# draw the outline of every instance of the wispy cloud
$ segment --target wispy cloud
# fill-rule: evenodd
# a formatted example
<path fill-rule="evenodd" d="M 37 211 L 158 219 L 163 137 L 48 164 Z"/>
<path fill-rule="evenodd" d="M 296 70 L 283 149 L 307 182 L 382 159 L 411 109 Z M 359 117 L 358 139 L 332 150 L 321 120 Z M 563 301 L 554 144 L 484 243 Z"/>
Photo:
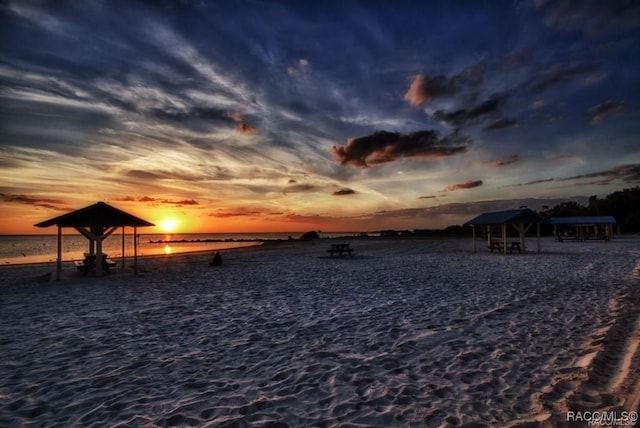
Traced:
<path fill-rule="evenodd" d="M 302 79 L 307 79 L 311 71 L 311 66 L 310 62 L 306 59 L 302 58 L 297 61 L 296 64 L 287 68 L 287 74 L 293 78 Z"/>
<path fill-rule="evenodd" d="M 129 196 L 114 198 L 115 201 L 128 202 L 138 202 L 147 203 L 153 205 L 167 205 L 179 207 L 181 206 L 196 205 L 200 205 L 197 201 L 192 199 L 178 200 L 173 200 L 169 199 L 152 197 L 148 196 L 135 197 Z"/>
<path fill-rule="evenodd" d="M 599 180 L 586 183 L 575 183 L 575 185 L 589 185 L 594 184 L 605 185 L 617 180 L 627 183 L 640 183 L 640 164 L 628 164 L 624 165 L 620 165 L 607 170 L 603 170 L 590 173 L 577 175 L 566 177 L 557 177 L 544 179 L 534 180 L 528 182 L 512 185 L 515 186 L 525 186 L 544 183 L 557 182 L 576 181 L 586 179 L 598 178 Z"/>
<path fill-rule="evenodd" d="M 497 167 L 507 166 L 508 165 L 520 162 L 522 160 L 521 159 L 520 155 L 514 154 L 510 156 L 509 157 L 500 159 L 489 160 L 482 162 L 485 164 L 490 164 Z"/>
<path fill-rule="evenodd" d="M 342 189 L 335 191 L 331 194 L 334 196 L 338 196 L 351 195 L 356 193 L 356 191 L 352 189 L 348 188 L 342 188 Z"/>
<path fill-rule="evenodd" d="M 8 194 L 0 193 L 0 198 L 1 196 L 3 202 L 8 203 L 16 203 L 30 205 L 54 210 L 59 211 L 68 211 L 71 209 L 67 207 L 62 207 L 59 205 L 67 205 L 66 201 L 58 199 L 46 198 L 32 196 L 26 195 L 12 194 Z"/>
<path fill-rule="evenodd" d="M 485 130 L 496 130 L 500 129 L 516 127 L 518 124 L 517 120 L 506 118 L 501 118 L 495 120 L 491 123 L 483 128 Z"/>
<path fill-rule="evenodd" d="M 623 111 L 625 107 L 625 103 L 620 101 L 614 101 L 610 100 L 603 103 L 594 106 L 590 108 L 587 113 L 591 119 L 591 125 L 597 125 L 602 124 L 606 117 L 615 115 Z"/>
<path fill-rule="evenodd" d="M 434 114 L 434 117 L 439 120 L 443 121 L 453 126 L 459 127 L 467 124 L 491 114 L 497 112 L 502 102 L 501 98 L 495 94 L 493 97 L 479 104 L 469 108 L 461 109 L 449 112 L 441 110 L 437 110 Z"/>
<path fill-rule="evenodd" d="M 481 180 L 472 180 L 461 183 L 459 183 L 447 186 L 441 191 L 446 192 L 448 192 L 466 189 L 470 189 L 478 187 L 483 185 L 483 181 Z"/>

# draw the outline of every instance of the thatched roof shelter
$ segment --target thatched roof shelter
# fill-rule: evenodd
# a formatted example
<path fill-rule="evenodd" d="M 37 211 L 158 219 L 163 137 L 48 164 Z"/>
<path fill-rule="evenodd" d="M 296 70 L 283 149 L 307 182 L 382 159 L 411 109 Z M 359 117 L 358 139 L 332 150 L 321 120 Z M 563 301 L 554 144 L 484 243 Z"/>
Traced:
<path fill-rule="evenodd" d="M 122 264 L 124 268 L 124 254 L 125 226 L 133 227 L 134 243 L 134 267 L 137 273 L 137 242 L 135 238 L 137 234 L 137 227 L 155 226 L 154 224 L 102 202 L 97 203 L 36 224 L 35 227 L 49 227 L 54 225 L 58 227 L 58 247 L 57 270 L 56 278 L 60 279 L 62 244 L 62 227 L 73 227 L 89 240 L 89 254 L 102 254 L 102 242 L 112 234 L 117 228 L 122 227 Z M 97 257 L 97 274 L 102 274 L 102 257 Z"/>
<path fill-rule="evenodd" d="M 523 208 L 525 209 L 517 209 L 484 213 L 463 224 L 472 226 L 473 232 L 473 251 L 476 252 L 476 226 L 486 227 L 487 235 L 487 244 L 488 248 L 493 248 L 491 231 L 493 226 L 501 226 L 501 249 L 506 255 L 507 249 L 507 225 L 512 225 L 518 232 L 521 252 L 525 250 L 525 234 L 534 223 L 537 227 L 537 251 L 540 252 L 540 223 L 548 223 L 547 219 L 531 209 Z"/>

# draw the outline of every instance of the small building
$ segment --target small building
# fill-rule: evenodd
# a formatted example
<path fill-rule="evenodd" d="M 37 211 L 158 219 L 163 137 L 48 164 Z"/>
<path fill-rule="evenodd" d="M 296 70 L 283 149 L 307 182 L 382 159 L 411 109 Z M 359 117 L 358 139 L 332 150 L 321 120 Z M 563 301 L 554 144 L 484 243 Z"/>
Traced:
<path fill-rule="evenodd" d="M 534 224 L 536 225 L 537 241 L 537 252 L 540 252 L 540 223 L 548 223 L 547 219 L 531 209 L 515 209 L 511 210 L 484 213 L 465 223 L 464 226 L 471 225 L 473 232 L 473 252 L 476 252 L 476 228 L 484 228 L 487 241 L 487 248 L 492 252 L 495 250 L 505 254 L 517 249 L 520 253 L 525 251 L 525 235 Z M 509 225 L 515 229 L 518 237 L 518 241 L 507 241 L 507 231 Z M 500 237 L 495 240 L 493 236 L 493 230 L 498 227 L 500 228 Z"/>
<path fill-rule="evenodd" d="M 552 217 L 550 221 L 554 229 L 554 236 L 557 241 L 572 240 L 578 241 L 593 240 L 598 239 L 608 241 L 612 239 L 613 235 L 613 228 L 617 223 L 616 219 L 612 216 L 578 216 L 576 217 Z"/>

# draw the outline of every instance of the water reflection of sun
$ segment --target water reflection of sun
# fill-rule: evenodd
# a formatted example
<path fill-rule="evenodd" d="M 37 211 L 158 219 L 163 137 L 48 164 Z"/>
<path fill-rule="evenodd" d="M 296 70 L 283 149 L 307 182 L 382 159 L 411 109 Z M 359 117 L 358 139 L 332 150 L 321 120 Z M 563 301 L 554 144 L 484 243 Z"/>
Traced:
<path fill-rule="evenodd" d="M 170 245 L 165 245 L 164 249 L 164 253 L 166 254 L 170 254 L 172 253 L 172 249 L 171 249 Z"/>

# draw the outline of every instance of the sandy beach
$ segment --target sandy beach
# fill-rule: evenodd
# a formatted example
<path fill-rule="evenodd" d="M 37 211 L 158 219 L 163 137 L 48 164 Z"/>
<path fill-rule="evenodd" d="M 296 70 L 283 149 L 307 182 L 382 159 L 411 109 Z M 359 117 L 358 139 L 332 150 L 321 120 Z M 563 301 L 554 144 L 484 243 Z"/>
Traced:
<path fill-rule="evenodd" d="M 66 265 L 62 281 L 51 281 L 54 264 L 0 267 L 0 426 L 205 426 L 404 427 L 587 426 L 574 418 L 580 412 L 637 412 L 640 394 L 640 237 L 624 237 L 610 242 L 560 243 L 544 237 L 541 254 L 534 253 L 535 240 L 529 241 L 526 254 L 496 255 L 483 249 L 473 255 L 470 239 L 349 239 L 356 252 L 354 257 L 326 258 L 331 241 L 267 243 L 258 247 L 222 251 L 223 266 L 209 267 L 210 253 L 142 258 L 138 276 L 128 268 L 101 278 L 83 277 Z"/>

